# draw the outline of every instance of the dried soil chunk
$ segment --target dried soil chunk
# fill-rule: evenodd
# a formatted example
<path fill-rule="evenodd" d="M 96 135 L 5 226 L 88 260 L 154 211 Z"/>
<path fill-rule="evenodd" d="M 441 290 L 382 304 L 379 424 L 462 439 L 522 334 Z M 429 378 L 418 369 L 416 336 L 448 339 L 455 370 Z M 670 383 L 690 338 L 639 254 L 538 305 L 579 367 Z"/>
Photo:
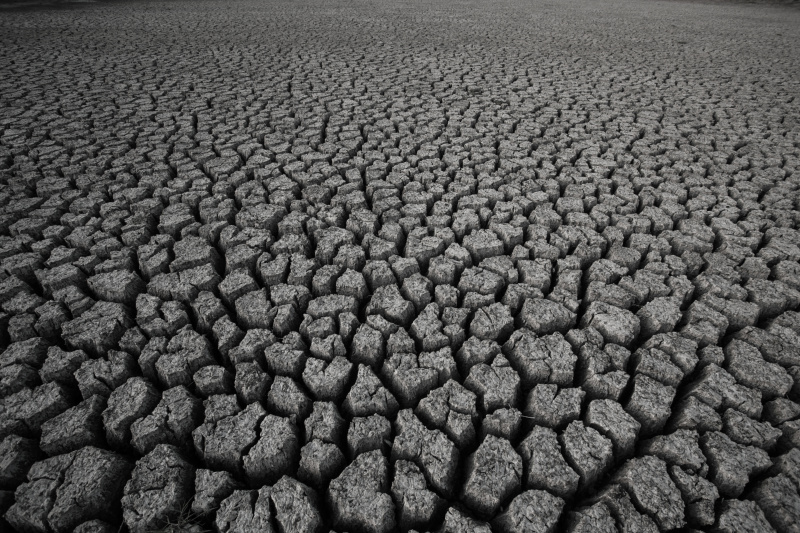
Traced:
<path fill-rule="evenodd" d="M 107 355 L 107 359 L 91 359 L 82 363 L 79 369 L 75 371 L 74 375 L 83 398 L 85 399 L 97 394 L 108 397 L 112 391 L 123 384 L 130 378 L 137 374 L 138 370 L 136 362 L 132 356 L 126 352 L 112 350 Z"/>
<path fill-rule="evenodd" d="M 456 381 L 448 380 L 443 386 L 430 392 L 427 396 L 420 401 L 414 413 L 425 423 L 443 431 L 459 448 L 463 448 L 472 442 L 476 436 L 474 422 L 477 418 L 476 402 L 477 398 L 475 394 L 465 388 Z"/>
<path fill-rule="evenodd" d="M 226 470 L 241 476 L 244 472 L 242 465 L 242 456 L 258 439 L 258 428 L 266 413 L 259 403 L 252 403 L 239 413 L 226 416 L 216 421 L 209 421 L 207 411 L 205 423 L 193 431 L 193 440 L 196 453 L 203 459 L 207 467 L 213 469 Z"/>
<path fill-rule="evenodd" d="M 545 293 L 549 292 L 551 284 L 552 272 L 552 263 L 548 260 L 543 258 L 539 258 L 534 260 L 525 259 L 517 261 L 517 267 L 519 274 L 519 278 L 521 282 Z"/>
<path fill-rule="evenodd" d="M 237 324 L 226 315 L 219 319 L 212 328 L 212 332 L 219 352 L 226 360 L 230 359 L 229 355 L 230 351 L 238 345 L 243 340 L 245 335 L 243 331 L 239 328 Z"/>
<path fill-rule="evenodd" d="M 0 397 L 6 397 L 27 388 L 35 387 L 40 382 L 40 378 L 35 368 L 25 364 L 12 364 L 0 368 Z"/>
<path fill-rule="evenodd" d="M 395 506 L 389 493 L 388 462 L 378 450 L 359 455 L 336 479 L 331 482 L 328 491 L 328 502 L 331 508 L 333 523 L 338 529 L 361 531 L 365 533 L 387 533 L 395 528 Z"/>
<path fill-rule="evenodd" d="M 433 283 L 427 278 L 417 272 L 403 280 L 401 290 L 402 296 L 413 304 L 417 313 L 421 312 L 432 301 Z"/>
<path fill-rule="evenodd" d="M 210 365 L 200 368 L 193 376 L 193 383 L 198 394 L 203 397 L 208 397 L 214 395 L 231 394 L 235 391 L 234 386 L 234 375 L 226 368 L 220 365 Z"/>
<path fill-rule="evenodd" d="M 644 453 L 658 457 L 670 465 L 676 465 L 694 473 L 705 473 L 705 466 L 706 460 L 700 448 L 698 441 L 698 433 L 693 430 L 681 429 L 669 434 L 660 435 L 642 443 L 640 449 Z"/>
<path fill-rule="evenodd" d="M 112 302 L 131 305 L 135 303 L 138 295 L 146 290 L 146 284 L 135 272 L 119 270 L 97 274 L 89 278 L 87 282 L 89 288 L 97 299 Z"/>
<path fill-rule="evenodd" d="M 616 481 L 626 488 L 636 505 L 648 513 L 654 520 L 661 530 L 671 530 L 684 526 L 684 504 L 680 492 L 669 476 L 666 465 L 662 460 L 652 456 L 647 456 L 629 460 L 615 475 Z"/>
<path fill-rule="evenodd" d="M 522 424 L 522 414 L 518 409 L 512 408 L 499 409 L 485 416 L 482 421 L 480 437 L 481 441 L 485 435 L 490 434 L 509 440 L 515 440 Z"/>
<path fill-rule="evenodd" d="M 106 400 L 101 396 L 95 395 L 45 422 L 42 426 L 40 445 L 43 451 L 51 456 L 62 454 L 81 449 L 85 446 L 99 446 L 104 443 L 105 433 L 101 414 L 106 407 Z"/>
<path fill-rule="evenodd" d="M 658 382 L 646 376 L 640 374 L 635 376 L 633 392 L 624 409 L 641 424 L 641 432 L 643 436 L 651 435 L 657 433 L 663 428 L 671 413 L 671 405 L 676 393 L 676 389 Z"/>
<path fill-rule="evenodd" d="M 747 343 L 734 338 L 725 348 L 725 353 L 728 372 L 736 378 L 737 382 L 760 391 L 765 399 L 785 396 L 794 384 L 791 376 L 782 367 L 764 360 L 757 348 Z"/>
<path fill-rule="evenodd" d="M 472 518 L 468 516 L 454 507 L 450 507 L 446 513 L 444 523 L 439 533 L 492 533 L 489 524 Z"/>
<path fill-rule="evenodd" d="M 523 473 L 522 458 L 516 453 L 507 440 L 498 438 L 493 435 L 487 435 L 477 450 L 467 460 L 466 467 L 466 478 L 463 491 L 463 501 L 480 516 L 487 518 L 493 517 L 504 502 L 515 492 L 520 489 Z"/>
<path fill-rule="evenodd" d="M 686 507 L 685 516 L 689 525 L 696 527 L 707 527 L 713 525 L 716 519 L 715 512 L 716 502 L 719 498 L 719 492 L 714 484 L 702 477 L 691 474 L 677 466 L 673 466 L 668 469 L 673 481 L 682 494 Z"/>
<path fill-rule="evenodd" d="M 310 301 L 306 310 L 306 313 L 316 320 L 325 317 L 336 319 L 340 314 L 349 312 L 355 314 L 358 312 L 358 303 L 353 297 L 339 294 L 330 295 L 318 297 Z"/>
<path fill-rule="evenodd" d="M 83 522 L 93 519 L 102 519 L 115 523 L 118 515 L 118 503 L 133 466 L 120 456 L 111 452 L 92 447 L 86 447 L 77 451 L 43 460 L 33 465 L 27 475 L 27 482 L 18 487 L 15 494 L 15 502 L 4 517 L 17 531 L 54 532 L 69 532 Z"/>
<path fill-rule="evenodd" d="M 556 429 L 564 427 L 571 421 L 580 417 L 581 409 L 581 404 L 585 394 L 580 388 L 568 388 L 559 390 L 557 385 L 541 384 L 535 386 L 528 396 L 523 412 L 528 422 Z"/>
<path fill-rule="evenodd" d="M 374 450 L 385 450 L 387 447 L 386 443 L 390 441 L 391 437 L 391 423 L 384 417 L 380 415 L 372 415 L 368 417 L 356 417 L 352 419 L 347 435 L 347 446 L 350 456 L 354 457 L 358 454 Z"/>
<path fill-rule="evenodd" d="M 53 268 L 41 270 L 34 272 L 36 278 L 43 289 L 45 296 L 50 297 L 60 290 L 69 287 L 74 287 L 82 290 L 86 290 L 86 275 L 77 266 L 70 264 L 65 264 Z M 11 295 L 7 296 L 10 300 Z"/>
<path fill-rule="evenodd" d="M 645 375 L 668 386 L 677 387 L 684 376 L 681 370 L 671 362 L 668 354 L 656 348 L 645 348 L 636 350 L 633 356 L 632 361 L 633 365 L 631 371 L 635 374 Z"/>
<path fill-rule="evenodd" d="M 795 420 L 781 424 L 780 429 L 782 432 L 782 436 L 779 441 L 778 445 L 780 449 L 787 449 L 800 447 L 800 420 Z"/>
<path fill-rule="evenodd" d="M 275 343 L 265 347 L 264 352 L 264 358 L 267 370 L 274 375 L 295 377 L 296 378 L 300 376 L 306 364 L 307 357 L 304 351 L 296 349 L 284 343 Z"/>
<path fill-rule="evenodd" d="M 778 398 L 764 404 L 764 411 L 763 415 L 765 420 L 771 424 L 778 425 L 784 422 L 798 418 L 800 418 L 800 404 L 794 402 L 786 398 Z"/>
<path fill-rule="evenodd" d="M 394 463 L 394 478 L 392 483 L 391 492 L 398 510 L 398 520 L 400 528 L 404 530 L 415 528 L 423 529 L 433 521 L 434 517 L 442 511 L 445 503 L 438 495 L 429 489 L 422 473 L 414 463 L 404 460 L 399 460 Z"/>
<path fill-rule="evenodd" d="M 301 449 L 298 471 L 298 479 L 318 489 L 322 489 L 336 475 L 340 472 L 345 463 L 345 457 L 337 445 L 314 439 Z"/>
<path fill-rule="evenodd" d="M 4 397 L 17 392 L 26 386 L 24 381 L 16 382 L 15 378 L 29 375 L 28 382 L 32 385 L 37 384 L 37 369 L 44 368 L 51 353 L 55 357 L 61 350 L 56 347 L 52 347 L 43 339 L 36 337 L 23 341 L 11 343 L 0 355 L 0 368 L 2 372 L 0 376 L 0 397 Z M 83 352 L 76 352 L 77 356 Z M 84 352 L 83 358 L 87 357 Z M 53 381 L 51 379 L 42 381 Z"/>
<path fill-rule="evenodd" d="M 267 533 L 275 533 L 279 531 L 274 526 L 270 498 L 272 487 L 264 487 L 259 490 L 236 490 L 223 500 L 217 513 L 214 524 L 216 529 L 221 533 L 244 533 L 256 531 Z"/>
<path fill-rule="evenodd" d="M 546 490 L 560 497 L 567 499 L 572 497 L 578 489 L 579 476 L 569 465 L 563 456 L 556 432 L 547 428 L 536 425 L 517 448 L 517 451 L 523 459 L 524 465 L 524 486 L 529 489 L 539 489 Z"/>
<path fill-rule="evenodd" d="M 610 511 L 615 520 L 620 531 L 633 531 L 645 533 L 657 533 L 659 530 L 656 524 L 649 516 L 638 511 L 627 492 L 618 484 L 610 484 L 597 495 L 594 500 L 605 505 Z"/>
<path fill-rule="evenodd" d="M 62 326 L 62 337 L 65 342 L 74 349 L 81 349 L 95 357 L 101 357 L 109 350 L 115 347 L 127 329 L 134 326 L 130 311 L 123 304 L 111 302 L 97 302 L 87 311 Z"/>
<path fill-rule="evenodd" d="M 162 302 L 159 298 L 146 294 L 139 294 L 136 299 L 137 323 L 146 334 L 150 337 L 175 335 L 179 329 L 189 324 L 189 317 L 182 303 L 174 301 Z"/>
<path fill-rule="evenodd" d="M 265 400 L 268 392 L 272 383 L 272 379 L 267 373 L 263 371 L 258 363 L 252 362 L 238 363 L 234 369 L 234 386 L 237 396 L 244 405 Z"/>
<path fill-rule="evenodd" d="M 37 333 L 35 329 L 36 317 L 33 313 L 25 313 L 11 317 L 6 328 L 9 338 L 13 342 L 17 342 L 30 339 L 36 337 Z"/>
<path fill-rule="evenodd" d="M 481 408 L 488 412 L 501 408 L 516 407 L 519 400 L 520 386 L 520 379 L 518 375 L 502 355 L 497 355 L 491 365 L 481 364 L 473 366 L 463 385 L 476 394 L 479 400 Z"/>
<path fill-rule="evenodd" d="M 202 516 L 209 516 L 218 509 L 222 501 L 232 494 L 234 490 L 240 489 L 240 483 L 228 472 L 203 469 L 197 469 L 195 479 L 195 495 L 192 501 L 191 511 L 197 515 Z"/>
<path fill-rule="evenodd" d="M 266 365 L 265 356 L 265 350 L 277 344 L 277 340 L 273 333 L 266 329 L 248 329 L 245 334 L 244 338 L 240 341 L 239 345 L 229 351 L 228 356 L 233 365 L 242 362 L 257 362 L 262 365 Z"/>
<path fill-rule="evenodd" d="M 753 303 L 734 299 L 726 299 L 717 297 L 710 294 L 704 294 L 702 298 L 703 303 L 725 316 L 728 321 L 729 327 L 736 331 L 749 326 L 755 326 L 760 317 L 760 310 L 758 305 Z"/>
<path fill-rule="evenodd" d="M 581 327 L 591 326 L 598 330 L 607 342 L 625 346 L 629 346 L 638 336 L 640 332 L 640 320 L 629 311 L 601 302 L 592 302 L 587 309 L 582 319 Z"/>
<path fill-rule="evenodd" d="M 495 341 L 489 340 L 481 340 L 476 337 L 469 337 L 457 351 L 455 357 L 459 370 L 462 375 L 468 375 L 474 366 L 480 364 L 490 364 L 496 355 L 501 354 L 501 348 Z"/>
<path fill-rule="evenodd" d="M 31 466 L 36 462 L 44 458 L 44 455 L 40 449 L 37 442 L 33 439 L 24 438 L 16 435 L 9 435 L 0 442 L 0 489 L 13 489 L 23 482 Z"/>
<path fill-rule="evenodd" d="M 759 306 L 761 316 L 768 318 L 777 316 L 788 309 L 797 306 L 800 293 L 780 281 L 772 281 L 760 279 L 749 279 L 744 287 L 747 292 L 749 301 Z"/>
<path fill-rule="evenodd" d="M 210 333 L 214 325 L 218 319 L 227 314 L 227 311 L 220 300 L 212 292 L 206 291 L 202 291 L 191 301 L 190 306 L 199 331 L 206 333 Z"/>
<path fill-rule="evenodd" d="M 207 424 L 213 424 L 224 418 L 235 415 L 243 410 L 238 403 L 235 395 L 212 395 L 203 401 L 204 413 L 204 422 Z"/>
<path fill-rule="evenodd" d="M 160 393 L 149 381 L 140 377 L 135 377 L 130 379 L 111 393 L 108 399 L 107 406 L 102 415 L 108 443 L 115 448 L 126 450 L 130 448 L 131 434 L 131 424 L 147 415 L 159 404 Z"/>
<path fill-rule="evenodd" d="M 382 374 L 396 394 L 402 407 L 412 407 L 438 384 L 438 373 L 434 368 L 422 368 L 415 353 L 394 353 L 385 363 L 382 370 Z"/>
<path fill-rule="evenodd" d="M 421 367 L 434 370 L 437 374 L 438 379 L 436 384 L 442 384 L 451 379 L 461 379 L 457 367 L 451 348 L 448 346 L 434 351 L 420 353 L 418 360 Z"/>
<path fill-rule="evenodd" d="M 494 303 L 496 297 L 502 290 L 504 286 L 504 280 L 497 274 L 488 270 L 475 267 L 465 270 L 461 276 L 457 288 L 461 295 L 465 297 L 465 302 L 470 295 L 486 297 L 487 305 Z"/>
<path fill-rule="evenodd" d="M 579 347 L 580 353 L 579 373 L 576 381 L 581 384 L 581 388 L 592 399 L 606 399 L 618 400 L 622 394 L 629 380 L 629 376 L 624 370 L 630 357 L 630 352 L 626 349 L 614 344 L 607 345 L 603 351 L 598 346 L 591 344 L 584 340 L 577 341 L 572 338 L 572 343 Z M 599 342 L 602 343 L 602 336 Z"/>
<path fill-rule="evenodd" d="M 267 297 L 266 291 L 262 289 L 251 291 L 241 295 L 236 299 L 234 307 L 238 321 L 244 329 L 254 329 L 256 328 L 267 329 L 271 328 L 274 315 L 272 312 L 272 306 Z"/>
<path fill-rule="evenodd" d="M 742 332 L 741 339 L 757 347 L 766 361 L 786 367 L 800 365 L 800 334 L 796 331 L 772 322 L 766 330 L 755 328 L 745 328 Z"/>
<path fill-rule="evenodd" d="M 636 314 L 640 321 L 642 335 L 649 337 L 656 334 L 671 332 L 681 319 L 683 315 L 680 308 L 680 301 L 673 297 L 658 297 L 645 304 Z"/>
<path fill-rule="evenodd" d="M 470 325 L 469 334 L 478 338 L 500 341 L 508 336 L 513 331 L 514 325 L 514 320 L 507 306 L 500 303 L 496 303 L 484 308 L 477 309 Z"/>
<path fill-rule="evenodd" d="M 255 205 L 249 205 L 245 207 L 236 214 L 236 226 L 243 228 L 265 229 L 276 236 L 279 222 L 286 217 L 287 213 L 286 209 L 281 206 L 270 204 L 260 203 Z"/>
<path fill-rule="evenodd" d="M 216 289 L 222 279 L 212 265 L 206 264 L 176 273 L 160 274 L 153 277 L 148 284 L 147 291 L 151 294 L 165 300 L 177 300 L 189 305 L 202 291 L 212 291 Z"/>
<path fill-rule="evenodd" d="M 185 387 L 179 386 L 167 390 L 161 396 L 160 402 L 150 414 L 134 422 L 130 428 L 132 437 L 131 444 L 142 456 L 152 451 L 159 444 L 170 444 L 180 448 L 191 449 L 192 431 L 199 425 L 203 411 L 201 401 L 190 393 Z"/>
<path fill-rule="evenodd" d="M 763 472 L 772 465 L 769 455 L 763 450 L 750 446 L 743 446 L 734 442 L 722 432 L 708 432 L 701 437 L 700 443 L 709 465 L 709 478 L 718 488 L 721 495 L 727 498 L 734 498 L 740 495 L 751 478 Z"/>
<path fill-rule="evenodd" d="M 411 302 L 404 299 L 396 285 L 388 285 L 376 289 L 366 309 L 366 314 L 379 314 L 389 321 L 399 324 L 405 327 L 409 327 L 414 317 L 414 308 Z"/>
<path fill-rule="evenodd" d="M 782 434 L 781 430 L 777 429 L 767 422 L 758 422 L 733 409 L 727 409 L 723 415 L 724 431 L 733 441 L 746 446 L 753 446 L 770 451 L 775 445 Z"/>
<path fill-rule="evenodd" d="M 619 403 L 612 400 L 595 400 L 589 404 L 585 420 L 587 424 L 597 429 L 611 440 L 614 445 L 615 454 L 618 459 L 632 455 L 641 426 L 639 422 L 626 412 Z"/>
<path fill-rule="evenodd" d="M 359 303 L 363 302 L 370 293 L 363 275 L 363 273 L 348 269 L 336 280 L 336 293 L 341 295 L 353 297 Z"/>
<path fill-rule="evenodd" d="M 313 405 L 313 409 L 310 415 L 304 422 L 306 443 L 316 439 L 326 442 L 337 444 L 343 442 L 345 432 L 346 422 L 340 415 L 337 406 L 331 402 L 316 401 Z"/>
<path fill-rule="evenodd" d="M 43 423 L 64 412 L 70 407 L 72 395 L 69 389 L 58 383 L 52 382 L 39 386 L 32 390 L 24 389 L 10 396 L 0 399 L 0 439 L 12 434 L 16 434 L 26 437 L 37 437 L 41 434 Z"/>
<path fill-rule="evenodd" d="M 397 411 L 399 406 L 395 398 L 383 385 L 370 368 L 363 364 L 359 366 L 356 380 L 344 400 L 343 410 L 350 416 L 367 416 L 373 414 L 380 414 L 391 418 Z"/>
<path fill-rule="evenodd" d="M 391 460 L 403 459 L 415 462 L 425 474 L 429 484 L 441 494 L 448 495 L 453 491 L 459 456 L 457 449 L 440 430 L 428 430 L 408 408 L 400 412 L 395 422 L 395 437 L 392 445 Z"/>
<path fill-rule="evenodd" d="M 124 522 L 133 533 L 146 532 L 163 526 L 170 521 L 176 520 L 193 495 L 195 479 L 195 468 L 187 462 L 175 447 L 162 443 L 147 455 L 138 461 L 126 486 L 122 502 Z"/>
<path fill-rule="evenodd" d="M 661 334 L 657 334 L 647 340 L 643 346 L 644 348 L 657 349 L 668 355 L 671 362 L 681 370 L 684 376 L 690 374 L 695 368 L 699 361 L 697 353 L 698 346 L 696 342 L 692 340 L 675 333 L 665 333 Z"/>
<path fill-rule="evenodd" d="M 617 533 L 618 530 L 609 510 L 608 507 L 601 503 L 596 503 L 593 505 L 570 513 L 567 532 L 571 533 Z"/>
<path fill-rule="evenodd" d="M 773 466 L 769 472 L 771 475 L 784 474 L 793 482 L 799 493 L 800 491 L 800 450 L 796 449 L 791 449 L 786 453 L 777 457 L 773 461 Z"/>
<path fill-rule="evenodd" d="M 715 364 L 710 364 L 701 370 L 698 376 L 685 393 L 687 397 L 694 397 L 714 409 L 727 408 L 734 408 L 749 416 L 758 418 L 761 414 L 762 406 L 760 392 L 738 384 L 733 376 Z"/>
<path fill-rule="evenodd" d="M 259 289 L 258 285 L 250 273 L 248 269 L 237 269 L 228 274 L 219 284 L 218 290 L 223 302 L 230 308 L 235 308 L 236 302 L 240 297 L 246 294 Z"/>
<path fill-rule="evenodd" d="M 747 500 L 730 499 L 726 499 L 721 502 L 717 526 L 717 530 L 721 533 L 776 533 L 767 520 L 763 512 L 755 502 Z"/>
<path fill-rule="evenodd" d="M 800 497 L 793 482 L 786 475 L 779 475 L 762 481 L 755 489 L 752 496 L 763 512 L 766 518 L 777 531 L 791 533 L 800 532 Z"/>
<path fill-rule="evenodd" d="M 341 336 L 336 334 L 329 334 L 324 337 L 312 337 L 310 349 L 310 354 L 315 357 L 325 361 L 329 361 L 336 357 L 341 357 L 347 355 L 347 350 Z M 334 323 L 331 319 L 331 330 L 333 330 Z"/>
<path fill-rule="evenodd" d="M 322 518 L 319 513 L 316 493 L 307 486 L 288 476 L 284 476 L 271 488 L 271 498 L 275 511 L 275 518 L 279 531 L 286 533 L 320 533 L 323 528 Z"/>
<path fill-rule="evenodd" d="M 534 533 L 552 533 L 556 531 L 556 527 L 564 506 L 564 500 L 543 490 L 529 490 L 515 497 L 504 512 L 499 515 L 493 522 L 494 526 L 504 533 L 511 533 L 520 531 Z"/>
<path fill-rule="evenodd" d="M 191 386 L 194 373 L 204 366 L 217 364 L 212 354 L 210 344 L 206 337 L 194 331 L 190 326 L 186 326 L 175 336 L 170 340 L 167 346 L 167 352 L 160 357 L 154 365 L 160 382 L 166 388 L 171 388 L 180 385 Z"/>
<path fill-rule="evenodd" d="M 315 400 L 322 401 L 329 401 L 340 402 L 346 393 L 348 384 L 351 378 L 353 365 L 349 360 L 341 356 L 337 356 L 330 363 L 316 358 L 308 358 L 301 378 Z"/>
<path fill-rule="evenodd" d="M 560 333 L 538 337 L 525 328 L 513 333 L 508 341 L 503 345 L 503 351 L 513 366 L 519 373 L 525 387 L 529 388 L 538 383 L 550 383 L 569 388 L 573 383 L 575 367 L 578 358 L 573 352 L 571 346 Z"/>
<path fill-rule="evenodd" d="M 351 360 L 358 365 L 360 363 L 374 366 L 380 365 L 385 355 L 384 344 L 384 339 L 380 332 L 363 323 L 357 331 L 352 342 L 352 353 Z"/>
<path fill-rule="evenodd" d="M 608 469 L 611 465 L 613 460 L 613 449 L 612 442 L 592 428 L 585 426 L 581 421 L 573 421 L 559 437 L 559 441 L 562 446 L 567 460 L 580 477 L 580 488 L 593 487 L 597 481 Z"/>
<path fill-rule="evenodd" d="M 272 483 L 286 473 L 295 471 L 299 459 L 300 445 L 299 431 L 293 419 L 267 414 L 260 423 L 260 436 L 255 444 L 243 458 L 243 468 L 249 482 L 256 486 Z"/>
<path fill-rule="evenodd" d="M 703 301 L 695 300 L 686 312 L 686 320 L 687 324 L 681 330 L 682 334 L 697 341 L 701 346 L 712 345 L 716 345 L 729 328 L 729 323 L 725 315 L 717 311 Z"/>
<path fill-rule="evenodd" d="M 501 255 L 505 252 L 503 243 L 494 232 L 488 230 L 478 229 L 473 231 L 468 235 L 464 236 L 463 241 L 463 246 L 470 254 L 474 263 L 476 264 L 487 258 Z"/>
<path fill-rule="evenodd" d="M 576 325 L 576 315 L 572 312 L 560 304 L 546 299 L 527 299 L 524 304 L 520 313 L 517 318 L 517 326 L 528 328 L 538 335 L 545 335 L 556 332 L 565 333 Z"/>

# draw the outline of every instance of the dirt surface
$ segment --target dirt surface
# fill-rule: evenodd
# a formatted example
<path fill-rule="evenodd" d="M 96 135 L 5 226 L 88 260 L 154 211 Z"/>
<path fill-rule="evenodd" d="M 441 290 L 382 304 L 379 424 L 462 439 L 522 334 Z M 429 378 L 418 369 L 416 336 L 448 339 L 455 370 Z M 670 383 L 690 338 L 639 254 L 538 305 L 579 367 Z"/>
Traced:
<path fill-rule="evenodd" d="M 24 5 L 0 14 L 0 529 L 29 532 L 266 531 L 299 532 L 800 531 L 800 52 L 800 11 L 788 6 L 646 1 L 233 1 L 212 0 Z"/>

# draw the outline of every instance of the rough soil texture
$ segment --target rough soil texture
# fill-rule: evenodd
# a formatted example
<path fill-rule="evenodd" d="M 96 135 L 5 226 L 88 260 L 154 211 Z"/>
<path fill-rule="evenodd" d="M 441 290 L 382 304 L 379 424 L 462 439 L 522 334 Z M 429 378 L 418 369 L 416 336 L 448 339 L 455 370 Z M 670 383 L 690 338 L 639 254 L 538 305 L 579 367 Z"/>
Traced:
<path fill-rule="evenodd" d="M 797 7 L 733 2 L 534 1 L 188 1 L 86 2 L 59 9 L 27 1 L 0 12 L 0 528 L 24 532 L 157 531 L 179 521 L 184 531 L 389 532 L 799 531 L 800 505 L 800 12 Z"/>

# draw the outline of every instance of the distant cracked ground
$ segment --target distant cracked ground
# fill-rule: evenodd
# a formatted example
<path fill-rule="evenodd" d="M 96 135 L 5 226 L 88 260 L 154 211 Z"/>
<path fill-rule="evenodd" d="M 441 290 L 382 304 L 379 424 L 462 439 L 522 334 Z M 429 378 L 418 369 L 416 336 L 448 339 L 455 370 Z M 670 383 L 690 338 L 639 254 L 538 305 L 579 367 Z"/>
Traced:
<path fill-rule="evenodd" d="M 7 10 L 0 15 L 0 509 L 0 527 L 25 532 L 207 531 L 230 532 L 655 532 L 681 529 L 729 532 L 800 532 L 800 10 L 788 7 L 602 0 L 589 2 L 219 1 L 90 4 L 66 9 Z"/>

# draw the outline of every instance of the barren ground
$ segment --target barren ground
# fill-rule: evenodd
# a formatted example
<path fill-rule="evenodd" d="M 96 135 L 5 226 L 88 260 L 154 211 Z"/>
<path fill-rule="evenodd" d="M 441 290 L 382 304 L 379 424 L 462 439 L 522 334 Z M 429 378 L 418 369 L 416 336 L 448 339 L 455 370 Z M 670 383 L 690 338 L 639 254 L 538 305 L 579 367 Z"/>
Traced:
<path fill-rule="evenodd" d="M 800 531 L 800 8 L 787 5 L 642 1 L 186 1 L 153 2 L 1 3 L 0 14 L 0 527 L 25 532 L 249 531 L 386 533 L 395 531 L 494 532 Z"/>

